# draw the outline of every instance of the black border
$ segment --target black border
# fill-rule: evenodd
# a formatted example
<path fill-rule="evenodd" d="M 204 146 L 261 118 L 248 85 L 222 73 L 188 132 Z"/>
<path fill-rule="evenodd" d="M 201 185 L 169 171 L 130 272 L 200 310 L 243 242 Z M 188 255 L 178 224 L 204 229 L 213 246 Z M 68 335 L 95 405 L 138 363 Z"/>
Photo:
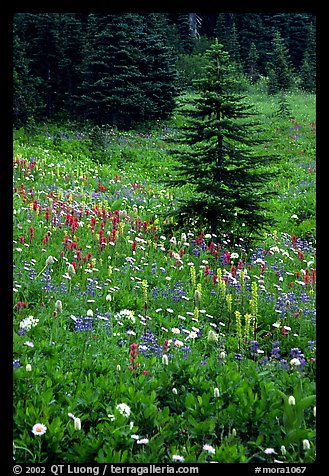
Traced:
<path fill-rule="evenodd" d="M 2 417 L 1 434 L 3 442 L 0 446 L 0 468 L 4 468 L 1 462 L 5 463 L 4 475 L 12 474 L 13 461 L 12 456 L 13 445 L 12 416 L 13 411 L 12 398 L 13 389 L 12 370 L 12 344 L 13 340 L 12 321 L 12 310 L 13 306 L 12 287 L 13 278 L 12 267 L 12 209 L 12 47 L 12 18 L 15 13 L 28 12 L 44 13 L 59 12 L 136 12 L 140 13 L 155 12 L 181 12 L 194 10 L 198 12 L 259 12 L 263 13 L 288 12 L 313 13 L 317 18 L 317 154 L 317 269 L 317 309 L 318 313 L 317 336 L 317 375 L 316 379 L 317 395 L 317 461 L 311 464 L 286 464 L 281 466 L 289 467 L 306 466 L 305 474 L 323 474 L 322 467 L 325 463 L 325 442 L 326 434 L 325 423 L 327 366 L 326 365 L 328 357 L 325 353 L 326 340 L 325 324 L 328 319 L 327 312 L 321 312 L 325 307 L 320 304 L 325 292 L 324 287 L 326 283 L 326 242 L 326 215 L 321 213 L 321 206 L 326 204 L 327 197 L 321 196 L 326 186 L 326 176 L 323 164 L 326 160 L 326 151 L 321 152 L 321 127 L 326 125 L 326 116 L 321 121 L 321 113 L 324 108 L 324 99 L 321 78 L 321 49 L 325 40 L 322 36 L 326 30 L 325 20 L 326 16 L 325 10 L 320 8 L 326 3 L 310 2 L 304 5 L 300 2 L 276 2 L 272 4 L 264 4 L 264 2 L 241 2 L 241 5 L 228 2 L 217 4 L 213 2 L 181 5 L 166 3 L 154 5 L 144 1 L 130 2 L 115 1 L 84 3 L 81 0 L 61 3 L 49 1 L 41 4 L 31 2 L 15 3 L 7 6 L 0 16 L 2 81 L 0 110 L 2 114 L 1 130 L 2 142 L 1 171 L 0 175 L 1 185 L 0 191 L 3 197 L 2 218 L 3 227 L 0 235 L 2 242 L 2 270 L 0 329 L 1 342 L 0 349 L 3 354 L 1 361 L 2 391 L 0 392 L 1 400 L 4 404 L 1 408 Z M 217 470 L 224 475 L 238 469 L 240 474 L 255 474 L 255 467 L 274 467 L 274 465 L 248 463 L 244 465 L 237 463 L 227 464 L 223 463 Z M 199 467 L 199 475 L 212 469 L 208 464 L 196 464 L 183 465 Z M 95 463 L 89 463 L 84 465 L 77 464 L 74 466 L 99 466 L 101 475 L 103 466 Z M 152 466 L 150 465 L 118 464 L 113 466 Z M 52 474 L 50 470 L 51 465 L 47 463 L 45 475 Z M 63 474 L 67 474 L 67 465 L 63 465 Z M 24 468 L 38 465 L 21 465 L 25 474 Z M 155 466 L 167 466 L 162 463 Z M 324 251 L 322 256 L 322 243 Z M 328 54 L 326 49 L 324 55 Z"/>

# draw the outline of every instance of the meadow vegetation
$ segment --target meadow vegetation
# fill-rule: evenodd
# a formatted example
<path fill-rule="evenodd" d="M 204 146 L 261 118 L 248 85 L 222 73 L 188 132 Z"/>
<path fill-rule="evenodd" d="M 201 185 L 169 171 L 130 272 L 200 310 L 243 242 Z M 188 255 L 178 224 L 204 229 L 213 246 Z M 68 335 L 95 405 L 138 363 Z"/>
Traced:
<path fill-rule="evenodd" d="M 16 462 L 57 463 L 111 462 L 116 463 L 270 462 L 299 463 L 315 461 L 316 289 L 316 251 L 315 214 L 316 138 L 315 95 L 298 92 L 286 93 L 287 110 L 282 113 L 279 95 L 267 96 L 259 83 L 248 91 L 249 102 L 255 105 L 267 149 L 281 157 L 276 178 L 267 185 L 279 193 L 268 204 L 268 213 L 273 216 L 273 228 L 250 247 L 229 235 L 220 239 L 206 229 L 186 229 L 167 234 L 168 214 L 183 190 L 164 187 L 163 182 L 172 175 L 175 163 L 169 151 L 183 117 L 176 113 L 169 121 L 159 121 L 135 130 L 119 131 L 109 126 L 80 125 L 72 122 L 36 124 L 14 131 L 13 184 L 13 247 L 14 307 L 13 312 L 14 436 Z"/>

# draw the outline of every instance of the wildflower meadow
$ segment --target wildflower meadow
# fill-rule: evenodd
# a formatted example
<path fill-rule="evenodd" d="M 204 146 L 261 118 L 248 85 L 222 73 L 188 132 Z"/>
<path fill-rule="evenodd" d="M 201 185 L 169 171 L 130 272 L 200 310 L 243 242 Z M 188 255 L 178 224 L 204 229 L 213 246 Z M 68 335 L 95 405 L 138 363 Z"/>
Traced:
<path fill-rule="evenodd" d="M 13 186 L 13 302 L 14 458 L 19 463 L 256 463 L 313 463 L 316 458 L 316 320 L 315 151 L 316 131 L 314 94 L 288 94 L 291 117 L 278 117 L 275 96 L 253 96 L 262 124 L 267 147 L 282 156 L 278 176 L 269 185 L 280 192 L 267 206 L 277 219 L 271 230 L 250 247 L 240 238 L 220 238 L 206 230 L 183 229 L 178 232 L 168 232 L 166 214 L 181 191 L 163 187 L 163 179 L 171 176 L 172 160 L 169 151 L 180 116 L 154 125 L 151 130 L 121 132 L 109 127 L 79 128 L 72 123 L 40 125 L 28 133 L 22 129 L 14 131 Z"/>

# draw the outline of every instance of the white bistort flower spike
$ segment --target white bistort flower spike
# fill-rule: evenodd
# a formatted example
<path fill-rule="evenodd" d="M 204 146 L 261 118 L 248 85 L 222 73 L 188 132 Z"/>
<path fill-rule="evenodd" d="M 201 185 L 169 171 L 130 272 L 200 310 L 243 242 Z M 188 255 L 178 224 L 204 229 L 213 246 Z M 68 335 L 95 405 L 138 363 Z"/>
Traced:
<path fill-rule="evenodd" d="M 57 300 L 55 304 L 55 307 L 56 311 L 60 313 L 61 311 L 62 313 L 62 302 L 61 300 Z"/>
<path fill-rule="evenodd" d="M 70 265 L 69 263 L 67 272 L 70 277 L 74 276 L 76 274 L 74 266 L 71 263 Z"/>
<path fill-rule="evenodd" d="M 80 431 L 81 429 L 81 422 L 80 418 L 75 418 L 74 421 L 74 428 L 76 431 Z"/>
<path fill-rule="evenodd" d="M 212 330 L 211 329 L 208 333 L 208 337 L 207 338 L 209 342 L 217 342 L 218 340 L 218 334 L 217 334 Z"/>
<path fill-rule="evenodd" d="M 51 266 L 54 262 L 54 258 L 51 256 L 49 256 L 46 261 L 46 266 Z"/>

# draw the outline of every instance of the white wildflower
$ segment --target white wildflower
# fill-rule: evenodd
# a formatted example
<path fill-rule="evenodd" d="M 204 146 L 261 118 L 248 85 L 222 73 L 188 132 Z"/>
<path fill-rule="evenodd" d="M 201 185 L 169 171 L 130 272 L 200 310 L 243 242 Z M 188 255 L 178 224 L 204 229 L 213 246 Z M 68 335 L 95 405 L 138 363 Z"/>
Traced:
<path fill-rule="evenodd" d="M 137 440 L 137 444 L 144 445 L 149 443 L 149 439 L 147 438 L 142 438 L 144 439 Z"/>
<path fill-rule="evenodd" d="M 53 257 L 51 256 L 49 256 L 46 261 L 46 266 L 50 266 L 51 265 L 55 262 Z"/>
<path fill-rule="evenodd" d="M 275 448 L 266 448 L 264 451 L 265 454 L 274 454 L 276 453 L 274 449 Z"/>
<path fill-rule="evenodd" d="M 80 418 L 75 418 L 74 421 L 74 428 L 76 431 L 80 431 L 81 429 L 81 422 Z"/>
<path fill-rule="evenodd" d="M 208 444 L 204 444 L 202 449 L 205 451 L 208 451 L 208 453 L 213 454 L 215 454 L 216 451 L 215 448 Z"/>
<path fill-rule="evenodd" d="M 131 410 L 129 406 L 124 403 L 123 403 L 116 405 L 116 409 L 123 415 L 127 417 L 129 417 L 131 413 Z"/>
<path fill-rule="evenodd" d="M 172 460 L 174 461 L 183 462 L 185 461 L 184 457 L 180 455 L 175 454 L 172 456 Z"/>
<path fill-rule="evenodd" d="M 301 365 L 301 363 L 299 359 L 298 358 L 294 358 L 290 360 L 290 365 L 293 366 L 297 366 Z"/>
<path fill-rule="evenodd" d="M 47 428 L 44 424 L 40 423 L 36 423 L 32 428 L 32 433 L 35 435 L 40 436 L 46 433 L 47 429 Z"/>

